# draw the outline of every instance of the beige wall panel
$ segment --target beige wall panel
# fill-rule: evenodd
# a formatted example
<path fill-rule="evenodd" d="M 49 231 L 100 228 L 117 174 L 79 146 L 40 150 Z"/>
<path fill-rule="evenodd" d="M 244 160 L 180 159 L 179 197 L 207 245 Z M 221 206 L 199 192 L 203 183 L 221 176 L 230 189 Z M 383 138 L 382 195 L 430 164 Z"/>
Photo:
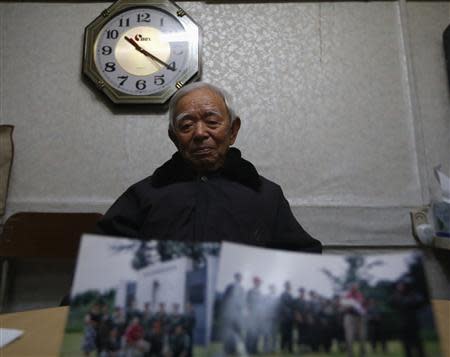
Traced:
<path fill-rule="evenodd" d="M 397 7 L 395 2 L 377 3 L 320 3 L 240 4 L 203 5 L 199 3 L 188 3 L 184 5 L 203 26 L 204 38 L 205 80 L 219 81 L 232 93 L 238 93 L 240 111 L 243 121 L 243 130 L 237 143 L 264 174 L 281 184 L 294 204 L 345 205 L 366 205 L 375 206 L 411 204 L 418 200 L 418 187 L 411 127 L 412 123 L 405 97 L 406 73 L 401 59 L 403 55 Z"/>
<path fill-rule="evenodd" d="M 408 23 L 408 29 L 411 37 L 411 48 L 412 60 L 416 82 L 418 99 L 418 107 L 423 129 L 423 137 L 425 145 L 426 163 L 427 170 L 430 174 L 429 183 L 432 195 L 436 194 L 436 181 L 432 173 L 432 168 L 441 163 L 446 170 L 450 170 L 450 97 L 443 45 L 442 35 L 446 27 L 450 25 L 450 2 L 409 2 L 407 7 Z"/>

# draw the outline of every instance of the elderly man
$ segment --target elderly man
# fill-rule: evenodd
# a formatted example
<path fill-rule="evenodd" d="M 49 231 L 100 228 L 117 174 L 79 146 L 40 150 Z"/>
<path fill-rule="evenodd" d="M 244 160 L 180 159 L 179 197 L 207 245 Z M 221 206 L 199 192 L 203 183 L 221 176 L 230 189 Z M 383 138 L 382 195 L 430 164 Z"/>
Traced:
<path fill-rule="evenodd" d="M 284 248 L 316 252 L 321 252 L 321 244 L 305 232 L 295 219 L 279 186 L 259 175 L 254 165 L 242 158 L 239 149 L 229 147 L 234 144 L 242 122 L 230 105 L 230 97 L 218 88 L 210 84 L 198 82 L 185 86 L 174 95 L 169 105 L 169 136 L 178 150 L 173 156 L 150 176 L 130 187 L 112 206 L 98 224 L 99 231 L 105 234 L 149 239 L 199 241 L 220 241 L 225 240 L 277 248 Z"/>

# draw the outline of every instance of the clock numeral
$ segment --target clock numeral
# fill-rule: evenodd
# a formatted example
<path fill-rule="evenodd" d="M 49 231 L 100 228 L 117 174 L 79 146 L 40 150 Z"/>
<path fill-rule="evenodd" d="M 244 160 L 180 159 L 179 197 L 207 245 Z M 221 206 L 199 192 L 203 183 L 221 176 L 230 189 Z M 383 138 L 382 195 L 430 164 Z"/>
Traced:
<path fill-rule="evenodd" d="M 119 33 L 118 32 L 118 31 L 114 29 L 115 30 L 107 30 L 107 39 L 115 39 L 117 38 Z"/>
<path fill-rule="evenodd" d="M 146 88 L 146 81 L 144 80 L 138 80 L 135 85 L 138 90 L 142 90 Z"/>
<path fill-rule="evenodd" d="M 108 72 L 114 72 L 116 70 L 115 65 L 115 63 L 113 62 L 107 62 L 105 65 L 105 71 Z"/>
<path fill-rule="evenodd" d="M 121 80 L 119 84 L 119 86 L 122 86 L 128 78 L 128 76 L 120 76 L 116 77 L 120 80 Z"/>
<path fill-rule="evenodd" d="M 137 22 L 150 22 L 150 13 L 138 13 L 137 16 Z"/>
<path fill-rule="evenodd" d="M 169 70 L 175 71 L 177 68 L 176 69 L 176 64 L 174 61 L 170 63 L 167 67 L 168 71 Z"/>
<path fill-rule="evenodd" d="M 130 20 L 129 18 L 123 19 L 122 17 L 119 21 L 119 27 L 128 27 L 130 24 Z"/>
<path fill-rule="evenodd" d="M 105 55 L 110 55 L 112 52 L 112 48 L 109 46 L 103 46 L 102 49 L 102 54 Z"/>
<path fill-rule="evenodd" d="M 154 84 L 157 85 L 163 85 L 165 82 L 164 75 L 156 75 L 154 78 Z"/>
<path fill-rule="evenodd" d="M 160 21 L 160 27 L 163 27 L 164 25 L 164 18 L 161 18 Z"/>

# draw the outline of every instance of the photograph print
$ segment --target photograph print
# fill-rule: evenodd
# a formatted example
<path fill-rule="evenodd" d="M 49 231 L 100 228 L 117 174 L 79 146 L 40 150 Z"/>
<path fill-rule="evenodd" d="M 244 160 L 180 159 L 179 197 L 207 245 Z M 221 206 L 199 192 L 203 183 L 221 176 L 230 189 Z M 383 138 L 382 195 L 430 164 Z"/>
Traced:
<path fill-rule="evenodd" d="M 224 243 L 221 250 L 214 308 L 214 317 L 210 356 L 256 356 L 355 357 L 401 356 L 436 357 L 440 356 L 439 342 L 433 318 L 421 256 L 418 252 L 383 255 L 351 255 L 347 256 L 306 254 L 265 249 L 229 243 Z"/>
<path fill-rule="evenodd" d="M 60 356 L 142 357 L 147 356 L 182 356 L 186 357 L 206 355 L 206 348 L 209 342 L 212 320 L 212 308 L 220 245 L 216 243 L 193 244 L 170 241 L 145 241 L 90 235 L 85 235 L 82 239 L 70 299 L 70 307 Z"/>

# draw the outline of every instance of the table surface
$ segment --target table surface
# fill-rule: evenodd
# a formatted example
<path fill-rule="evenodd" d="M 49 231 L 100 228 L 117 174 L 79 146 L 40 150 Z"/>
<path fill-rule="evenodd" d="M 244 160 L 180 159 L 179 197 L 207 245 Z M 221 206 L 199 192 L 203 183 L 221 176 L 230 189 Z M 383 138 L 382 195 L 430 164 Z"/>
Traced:
<path fill-rule="evenodd" d="M 43 357 L 47 357 L 58 356 L 60 346 L 62 341 L 64 328 L 68 311 L 68 307 L 54 308 L 7 314 L 0 315 L 0 327 L 21 329 L 25 331 L 22 337 L 0 350 L 0 357 L 20 357 L 24 356 Z M 433 306 L 437 319 L 438 330 L 441 338 L 442 352 L 442 356 L 450 357 L 450 300 L 433 300 Z"/>

